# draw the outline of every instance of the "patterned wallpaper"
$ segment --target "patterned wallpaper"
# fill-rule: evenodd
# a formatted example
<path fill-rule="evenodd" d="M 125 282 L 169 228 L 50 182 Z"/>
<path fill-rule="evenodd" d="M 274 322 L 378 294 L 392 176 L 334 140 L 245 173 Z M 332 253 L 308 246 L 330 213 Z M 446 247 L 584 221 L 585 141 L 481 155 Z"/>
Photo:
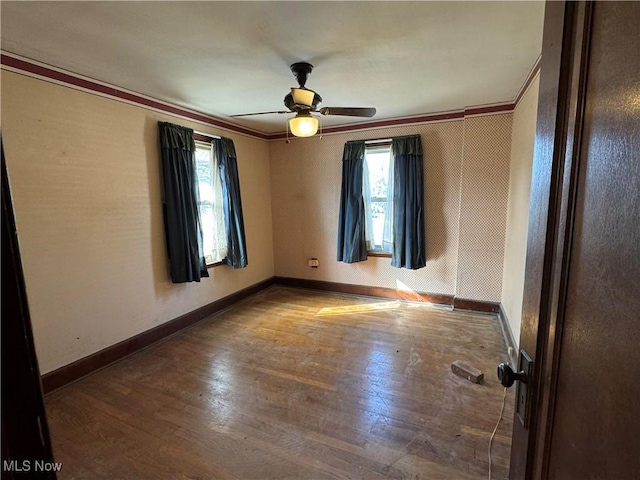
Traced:
<path fill-rule="evenodd" d="M 291 143 L 271 142 L 270 149 L 275 275 L 454 295 L 483 300 L 500 301 L 508 179 L 511 113 L 451 121 L 378 129 L 303 139 L 292 139 Z M 427 267 L 416 271 L 392 268 L 388 258 L 370 257 L 367 261 L 349 265 L 336 261 L 337 222 L 341 180 L 341 160 L 344 143 L 349 140 L 384 138 L 420 133 L 425 151 L 425 184 Z M 317 257 L 321 263 L 318 269 L 309 268 L 306 263 L 310 257 Z M 475 221 L 482 210 L 490 225 Z M 482 253 L 481 262 L 472 262 L 478 251 Z M 472 181 L 474 175 L 478 175 L 478 183 Z M 478 272 L 467 272 L 478 267 Z"/>
<path fill-rule="evenodd" d="M 464 146 L 460 188 L 461 203 L 460 212 L 460 236 L 458 251 L 457 295 L 463 298 L 478 299 L 497 302 L 501 299 L 506 217 L 508 198 L 512 114 L 465 118 L 464 123 Z"/>

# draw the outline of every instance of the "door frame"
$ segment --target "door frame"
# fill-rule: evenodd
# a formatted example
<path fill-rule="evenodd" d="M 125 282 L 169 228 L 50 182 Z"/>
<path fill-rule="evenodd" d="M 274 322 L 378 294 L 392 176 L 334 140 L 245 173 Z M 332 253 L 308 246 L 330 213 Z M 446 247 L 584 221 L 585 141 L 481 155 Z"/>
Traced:
<path fill-rule="evenodd" d="M 547 479 L 551 435 L 553 423 L 560 351 L 564 319 L 568 275 L 575 211 L 576 188 L 578 178 L 591 30 L 593 2 L 546 1 L 536 132 L 533 163 L 520 345 L 520 349 L 527 351 L 534 361 L 534 374 L 528 385 L 530 400 L 528 428 L 524 428 L 516 415 L 513 422 L 510 479 Z"/>
<path fill-rule="evenodd" d="M 36 473 L 33 469 L 34 461 L 41 461 L 49 464 L 53 463 L 53 457 L 44 402 L 40 375 L 33 337 L 11 194 L 1 134 L 0 132 L 2 219 L 2 263 L 1 350 L 2 367 L 1 396 L 1 416 L 2 478 L 22 478 L 57 479 L 55 471 L 44 471 Z"/>

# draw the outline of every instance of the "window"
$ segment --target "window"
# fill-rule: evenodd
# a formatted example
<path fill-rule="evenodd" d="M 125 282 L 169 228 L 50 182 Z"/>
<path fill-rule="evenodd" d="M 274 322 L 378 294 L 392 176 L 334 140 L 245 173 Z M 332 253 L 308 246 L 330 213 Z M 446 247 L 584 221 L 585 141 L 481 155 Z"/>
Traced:
<path fill-rule="evenodd" d="M 363 194 L 365 202 L 366 232 L 367 253 L 374 254 L 391 255 L 393 239 L 392 233 L 393 223 L 393 165 L 391 159 L 391 143 L 365 145 L 365 156 L 363 180 Z"/>
<path fill-rule="evenodd" d="M 203 237 L 203 252 L 207 266 L 221 262 L 227 255 L 227 240 L 225 228 L 222 194 L 222 184 L 216 156 L 210 143 L 196 142 L 196 172 L 199 194 L 198 204 Z"/>

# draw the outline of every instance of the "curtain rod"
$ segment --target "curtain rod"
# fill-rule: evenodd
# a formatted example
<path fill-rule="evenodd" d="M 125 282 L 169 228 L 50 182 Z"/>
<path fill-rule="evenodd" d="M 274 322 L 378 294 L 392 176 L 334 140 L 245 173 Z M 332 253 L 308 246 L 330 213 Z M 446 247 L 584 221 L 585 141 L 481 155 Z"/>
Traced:
<path fill-rule="evenodd" d="M 194 130 L 194 133 L 200 135 L 208 137 L 217 139 L 221 139 L 223 137 L 216 135 L 210 134 Z"/>
<path fill-rule="evenodd" d="M 391 142 L 395 139 L 399 139 L 416 137 L 420 137 L 420 135 L 418 134 L 412 134 L 414 135 L 410 135 L 391 137 L 386 138 L 374 139 L 364 140 L 364 144 L 384 143 L 386 142 L 390 143 Z M 362 140 L 351 140 L 346 142 L 347 143 L 353 143 L 362 142 Z"/>

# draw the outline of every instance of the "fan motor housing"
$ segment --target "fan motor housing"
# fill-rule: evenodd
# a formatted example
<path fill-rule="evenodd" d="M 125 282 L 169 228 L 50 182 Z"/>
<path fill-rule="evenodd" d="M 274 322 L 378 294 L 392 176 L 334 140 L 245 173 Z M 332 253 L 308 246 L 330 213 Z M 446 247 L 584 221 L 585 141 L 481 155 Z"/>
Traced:
<path fill-rule="evenodd" d="M 313 65 L 309 63 L 305 62 L 296 62 L 289 67 L 296 78 L 300 87 L 304 88 L 307 80 L 313 69 Z"/>
<path fill-rule="evenodd" d="M 313 69 L 313 65 L 307 62 L 296 62 L 291 65 L 290 68 L 296 79 L 301 89 L 309 90 L 305 86 L 307 80 Z M 322 98 L 314 91 L 314 95 L 311 107 L 307 105 L 299 105 L 294 102 L 293 95 L 290 93 L 285 96 L 284 101 L 284 105 L 290 110 L 298 113 L 311 111 L 315 111 L 318 105 L 322 102 Z"/>

